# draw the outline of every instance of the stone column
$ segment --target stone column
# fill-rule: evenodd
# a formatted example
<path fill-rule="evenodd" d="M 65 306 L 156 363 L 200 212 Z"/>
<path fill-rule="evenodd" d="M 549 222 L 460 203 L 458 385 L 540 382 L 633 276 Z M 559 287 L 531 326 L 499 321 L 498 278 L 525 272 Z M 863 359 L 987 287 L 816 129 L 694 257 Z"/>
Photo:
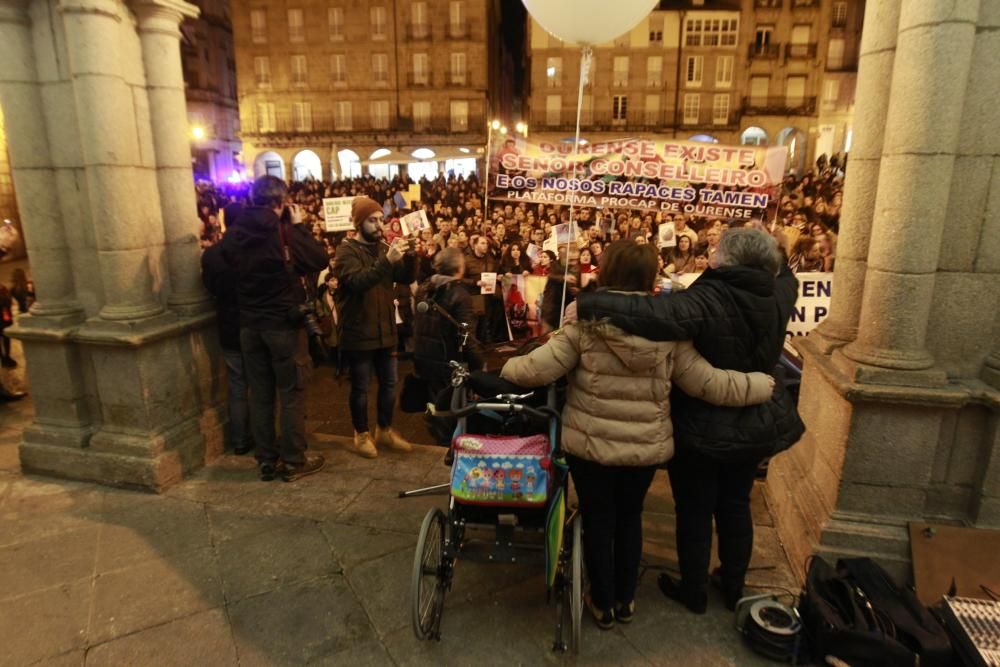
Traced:
<path fill-rule="evenodd" d="M 179 24 L 187 17 L 194 18 L 200 13 L 197 7 L 182 0 L 134 0 L 131 4 L 137 16 L 149 101 L 157 177 L 167 250 L 167 257 L 172 290 L 167 304 L 178 311 L 201 311 L 207 309 L 209 301 L 200 279 L 200 250 L 198 239 L 197 203 L 193 186 L 184 83 L 181 65 Z"/>
<path fill-rule="evenodd" d="M 60 209 L 55 173 L 45 121 L 41 111 L 44 107 L 39 87 L 26 0 L 3 0 L 0 4 L 0 62 L 4 63 L 0 80 L 0 102 L 3 106 L 10 154 L 14 167 L 13 174 L 20 213 L 24 223 L 24 237 L 31 264 L 37 299 L 31 310 L 32 316 L 74 321 L 82 317 L 82 309 L 77 300 L 67 241 Z M 51 321 L 42 326 L 52 326 Z"/>
<path fill-rule="evenodd" d="M 81 149 L 97 243 L 99 268 L 104 282 L 104 304 L 99 313 L 100 319 L 112 322 L 147 318 L 164 312 L 163 305 L 154 297 L 154 269 L 151 265 L 148 222 L 141 214 L 141 202 L 135 200 L 143 190 L 138 184 L 136 170 L 140 167 L 139 140 L 132 94 L 124 77 L 123 52 L 118 29 L 121 18 L 118 4 L 110 0 L 60 0 L 59 8 L 63 21 L 77 113 Z"/>
<path fill-rule="evenodd" d="M 853 125 L 855 140 L 851 149 L 845 188 L 830 316 L 815 330 L 823 349 L 828 350 L 854 340 L 857 334 L 876 196 L 894 62 L 901 0 L 883 0 L 866 4 L 865 28 L 861 43 Z"/>
<path fill-rule="evenodd" d="M 857 339 L 843 350 L 848 359 L 872 367 L 897 371 L 929 370 L 935 361 L 924 345 L 940 249 L 974 43 L 979 1 L 975 0 L 958 4 L 945 0 L 907 0 L 902 4 L 874 216 Z M 902 384 L 913 382 L 890 373 L 857 368 L 857 379 Z"/>

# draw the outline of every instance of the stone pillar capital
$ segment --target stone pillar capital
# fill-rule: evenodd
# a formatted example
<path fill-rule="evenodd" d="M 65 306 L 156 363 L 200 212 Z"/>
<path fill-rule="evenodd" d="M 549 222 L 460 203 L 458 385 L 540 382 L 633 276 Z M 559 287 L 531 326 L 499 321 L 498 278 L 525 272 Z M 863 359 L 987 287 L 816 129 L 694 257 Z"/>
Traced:
<path fill-rule="evenodd" d="M 0 0 L 0 24 L 10 23 L 26 25 L 30 25 L 30 19 L 28 13 L 28 0 Z"/>
<path fill-rule="evenodd" d="M 180 38 L 179 25 L 186 18 L 197 18 L 201 10 L 196 6 L 184 0 L 130 0 L 129 5 L 138 18 L 138 33 L 163 33 Z"/>
<path fill-rule="evenodd" d="M 118 7 L 113 0 L 59 0 L 58 11 L 64 15 L 79 14 L 86 14 L 103 16 L 112 19 L 119 23 L 122 19 Z"/>

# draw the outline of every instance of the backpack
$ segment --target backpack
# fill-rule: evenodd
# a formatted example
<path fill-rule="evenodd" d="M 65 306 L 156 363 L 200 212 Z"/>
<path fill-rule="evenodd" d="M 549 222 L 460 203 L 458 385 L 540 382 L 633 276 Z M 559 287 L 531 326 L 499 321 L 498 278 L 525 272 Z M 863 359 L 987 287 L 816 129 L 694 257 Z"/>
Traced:
<path fill-rule="evenodd" d="M 897 585 L 884 569 L 868 558 L 840 559 L 835 570 L 819 556 L 810 561 L 799 609 L 813 660 L 822 665 L 826 656 L 831 655 L 855 667 L 943 667 L 951 664 L 952 652 L 950 641 L 944 629 L 930 614 L 910 590 Z"/>

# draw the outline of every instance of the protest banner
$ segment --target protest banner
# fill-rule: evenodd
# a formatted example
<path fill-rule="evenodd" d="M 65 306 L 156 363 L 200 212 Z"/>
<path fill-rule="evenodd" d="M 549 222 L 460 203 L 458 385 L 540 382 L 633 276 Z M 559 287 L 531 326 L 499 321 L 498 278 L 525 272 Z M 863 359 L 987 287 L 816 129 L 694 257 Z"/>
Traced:
<path fill-rule="evenodd" d="M 410 208 L 416 209 L 420 206 L 421 198 L 421 188 L 420 184 L 410 184 L 407 192 L 405 196 L 405 199 Z"/>
<path fill-rule="evenodd" d="M 828 315 L 831 297 L 833 273 L 821 272 L 803 272 L 796 275 L 799 281 L 799 291 L 797 301 L 786 329 L 786 337 L 807 335 Z"/>
<path fill-rule="evenodd" d="M 323 206 L 325 225 L 325 231 L 330 232 L 336 232 L 349 231 L 353 229 L 353 224 L 351 218 L 351 209 L 354 197 L 341 197 L 339 198 L 323 198 Z"/>
<path fill-rule="evenodd" d="M 673 222 L 668 223 L 662 223 L 658 226 L 657 233 L 657 247 L 661 249 L 665 248 L 676 247 L 677 243 L 675 232 L 675 226 Z"/>
<path fill-rule="evenodd" d="M 520 138 L 506 142 L 492 154 L 488 190 L 490 200 L 568 205 L 596 208 L 615 207 L 649 212 L 678 213 L 725 220 L 735 227 L 752 220 L 772 220 L 777 210 L 779 189 L 783 179 L 787 152 L 786 147 L 736 146 L 671 140 L 629 139 L 595 142 L 580 146 L 575 161 L 572 144 L 544 142 L 536 143 Z"/>

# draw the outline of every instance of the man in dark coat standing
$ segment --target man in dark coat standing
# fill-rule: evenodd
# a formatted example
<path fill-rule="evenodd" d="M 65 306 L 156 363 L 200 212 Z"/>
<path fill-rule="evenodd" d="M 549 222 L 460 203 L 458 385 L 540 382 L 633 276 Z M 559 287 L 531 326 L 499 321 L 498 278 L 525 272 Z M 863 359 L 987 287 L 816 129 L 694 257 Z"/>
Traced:
<path fill-rule="evenodd" d="M 237 273 L 240 326 L 240 340 L 251 403 L 250 421 L 261 479 L 268 482 L 280 474 L 288 482 L 316 472 L 324 466 L 323 456 L 306 454 L 304 390 L 309 360 L 300 308 L 306 299 L 302 277 L 319 271 L 328 264 L 325 247 L 313 238 L 307 225 L 303 225 L 296 205 L 284 206 L 287 187 L 283 181 L 273 176 L 263 176 L 253 184 L 253 204 L 239 215 L 238 224 L 224 236 L 221 246 L 223 259 Z M 275 394 L 280 402 L 282 438 L 279 445 L 275 435 Z"/>
<path fill-rule="evenodd" d="M 675 387 L 671 396 L 676 455 L 667 466 L 676 505 L 678 554 L 681 577 L 680 582 L 663 573 L 657 582 L 664 594 L 696 613 L 706 612 L 713 515 L 718 532 L 721 567 L 718 581 L 729 609 L 740 599 L 752 551 L 753 531 L 749 500 L 758 463 L 765 457 L 787 449 L 805 432 L 790 395 L 780 385 L 770 403 L 742 408 L 714 406 L 688 396 Z M 604 293 L 580 294 L 577 309 L 579 319 L 607 319 L 626 331 L 653 340 L 692 340 L 697 350 L 718 369 L 773 373 L 781 354 L 787 324 L 797 297 L 797 281 L 788 269 L 773 238 L 759 229 L 739 228 L 724 233 L 711 265 L 689 289 L 666 296 L 647 296 Z"/>
<path fill-rule="evenodd" d="M 354 432 L 355 452 L 370 459 L 377 456 L 377 445 L 405 452 L 412 451 L 412 446 L 392 429 L 397 373 L 396 349 L 398 344 L 394 297 L 394 282 L 409 284 L 415 279 L 415 256 L 405 239 L 396 239 L 391 246 L 382 241 L 383 208 L 369 197 L 360 196 L 354 199 L 352 206 L 352 221 L 358 233 L 357 238 L 347 239 L 338 246 L 333 272 L 339 283 L 337 298 L 340 315 L 340 347 L 346 354 L 350 369 L 351 387 L 349 402 Z M 378 378 L 377 425 L 374 440 L 369 431 L 367 395 L 373 369 Z"/>

